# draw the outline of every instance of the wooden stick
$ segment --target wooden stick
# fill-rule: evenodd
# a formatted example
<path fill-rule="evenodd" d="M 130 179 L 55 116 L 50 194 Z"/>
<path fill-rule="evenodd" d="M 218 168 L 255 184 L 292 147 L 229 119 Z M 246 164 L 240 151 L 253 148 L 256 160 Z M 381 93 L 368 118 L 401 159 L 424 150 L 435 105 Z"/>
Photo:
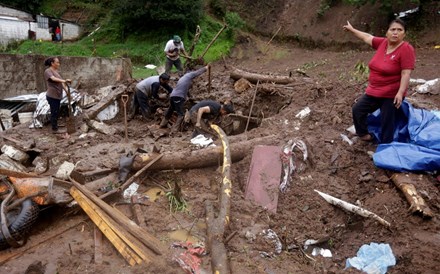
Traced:
<path fill-rule="evenodd" d="M 411 183 L 412 179 L 410 174 L 396 173 L 391 176 L 393 182 L 403 193 L 410 206 L 408 210 L 412 213 L 422 214 L 421 215 L 426 218 L 431 218 L 435 215 L 433 213 L 425 201 L 418 193 L 414 184 Z M 415 176 L 417 175 L 412 175 Z"/>
<path fill-rule="evenodd" d="M 202 59 L 207 52 L 208 50 L 216 40 L 218 37 L 223 31 L 227 26 L 226 23 L 215 36 L 205 49 L 204 51 L 199 58 L 200 59 Z"/>
<path fill-rule="evenodd" d="M 391 226 L 389 222 L 386 221 L 374 213 L 362 208 L 329 195 L 321 192 L 317 190 L 313 190 L 316 192 L 322 197 L 329 203 L 342 208 L 353 213 L 355 213 L 361 216 L 374 219 L 380 223 L 388 228 Z"/>
<path fill-rule="evenodd" d="M 264 54 L 265 54 L 267 53 L 269 44 L 271 43 L 274 38 L 278 33 L 281 29 L 283 27 L 281 26 L 280 26 L 275 33 L 268 42 L 265 47 L 265 49 Z"/>
<path fill-rule="evenodd" d="M 119 187 L 112 190 L 100 196 L 99 198 L 103 199 L 115 193 L 122 191 L 126 188 L 135 180 L 140 176 L 152 165 L 157 161 L 164 155 L 162 154 L 160 154 L 158 155 L 141 169 L 139 170 L 123 184 Z"/>
<path fill-rule="evenodd" d="M 85 187 L 74 180 L 70 178 L 74 186 L 80 190 L 86 197 L 92 201 L 120 225 L 127 229 L 127 231 L 140 241 L 155 253 L 159 255 L 163 253 L 164 248 L 159 240 L 149 233 L 140 227 L 117 209 L 109 205 L 102 200 Z"/>
<path fill-rule="evenodd" d="M 258 88 L 259 82 L 259 81 L 258 79 L 256 86 L 252 102 L 247 121 L 244 133 L 246 133 L 248 128 L 249 123 L 252 112 L 252 111 L 254 104 Z"/>
<path fill-rule="evenodd" d="M 90 218 L 99 228 L 103 233 L 110 241 L 118 251 L 131 266 L 142 263 L 142 259 L 130 248 L 127 245 L 113 229 L 109 225 L 105 220 L 110 218 L 101 211 L 95 209 L 97 208 L 92 208 L 92 202 L 82 193 L 76 188 L 72 187 L 70 192 L 71 194 L 81 207 L 87 214 Z"/>

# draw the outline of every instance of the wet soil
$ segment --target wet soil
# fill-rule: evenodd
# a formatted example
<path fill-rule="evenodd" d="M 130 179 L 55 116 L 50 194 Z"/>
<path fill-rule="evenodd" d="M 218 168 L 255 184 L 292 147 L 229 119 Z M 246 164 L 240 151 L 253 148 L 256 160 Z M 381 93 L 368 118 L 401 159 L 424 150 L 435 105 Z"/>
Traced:
<path fill-rule="evenodd" d="M 356 64 L 366 64 L 374 52 L 352 50 L 342 51 L 312 50 L 297 48 L 289 44 L 277 45 L 246 34 L 228 58 L 212 65 L 212 84 L 209 92 L 207 74 L 198 78 L 191 90 L 193 100 L 208 99 L 223 100 L 231 97 L 237 111 L 247 116 L 252 104 L 255 85 L 240 94 L 234 90 L 234 81 L 228 76 L 232 66 L 251 72 L 284 76 L 293 75 L 297 81 L 288 88 L 278 88 L 272 93 L 257 93 L 251 115 L 262 118 L 261 125 L 237 136 L 230 136 L 232 146 L 237 138 L 251 139 L 273 135 L 268 144 L 281 147 L 294 138 L 305 141 L 311 159 L 304 164 L 298 156 L 297 161 L 303 167 L 293 174 L 291 183 L 285 193 L 279 193 L 276 214 L 244 198 L 253 150 L 247 152 L 244 159 L 231 165 L 232 184 L 230 224 L 224 236 L 235 234 L 226 245 L 232 273 L 358 273 L 352 269 L 344 271 L 346 258 L 353 257 L 362 245 L 373 242 L 390 244 L 397 261 L 397 265 L 389 269 L 389 273 L 437 273 L 440 262 L 437 251 L 440 247 L 440 224 L 438 217 L 440 210 L 440 183 L 430 174 L 419 174 L 424 179 L 417 181 L 416 187 L 434 213 L 434 218 L 428 220 L 409 214 L 408 205 L 403 195 L 390 180 L 392 172 L 375 167 L 370 156 L 378 145 L 353 139 L 354 144 L 350 145 L 340 137 L 352 125 L 351 104 L 364 92 L 366 75 Z M 32 230 L 27 244 L 20 248 L 0 251 L 0 273 L 23 273 L 34 261 L 41 261 L 46 273 L 185 273 L 173 259 L 176 249 L 170 247 L 173 242 L 187 240 L 186 234 L 191 234 L 193 241 L 206 242 L 205 201 L 212 201 L 216 208 L 221 179 L 220 165 L 200 169 L 147 172 L 139 180 L 139 193 L 150 191 L 162 194 L 143 207 L 146 229 L 158 238 L 167 248 L 166 254 L 156 258 L 151 264 L 130 267 L 104 237 L 101 264 L 96 264 L 94 238 L 95 226 L 80 209 L 57 206 L 44 208 L 38 223 Z M 153 138 L 161 116 L 147 122 L 138 116 L 128 123 L 128 144 L 124 140 L 124 120 L 121 114 L 108 123 L 119 131 L 116 135 L 108 136 L 91 130 L 82 139 L 80 129 L 68 139 L 61 139 L 49 132 L 49 127 L 33 130 L 21 125 L 7 131 L 7 136 L 23 141 L 33 140 L 43 156 L 51 160 L 51 168 L 44 174 L 53 175 L 64 160 L 75 163 L 77 171 L 84 172 L 99 169 L 117 169 L 120 156 L 140 148 L 150 152 L 155 144 L 162 153 L 176 153 L 193 149 L 190 143 L 191 130 L 184 131 L 181 136 Z M 417 48 L 417 66 L 411 78 L 433 79 L 438 77 L 439 51 L 431 48 Z M 318 190 L 368 209 L 391 223 L 389 229 L 371 219 L 363 218 L 328 204 L 313 190 Z M 163 193 L 174 187 L 176 181 L 187 204 L 187 212 L 171 212 L 169 200 Z M 439 108 L 440 96 L 414 93 L 412 86 L 408 99 L 411 103 L 430 109 Z M 302 248 L 307 239 L 323 240 L 322 246 L 331 250 L 332 258 L 311 255 Z M 262 231 L 270 228 L 277 234 L 283 246 L 281 254 L 274 254 L 276 246 L 261 235 Z M 117 198 L 108 202 L 133 219 L 132 206 Z M 201 270 L 210 274 L 210 254 L 202 257 Z M 307 106 L 312 112 L 301 120 L 295 116 Z M 263 251 L 273 256 L 262 256 Z"/>

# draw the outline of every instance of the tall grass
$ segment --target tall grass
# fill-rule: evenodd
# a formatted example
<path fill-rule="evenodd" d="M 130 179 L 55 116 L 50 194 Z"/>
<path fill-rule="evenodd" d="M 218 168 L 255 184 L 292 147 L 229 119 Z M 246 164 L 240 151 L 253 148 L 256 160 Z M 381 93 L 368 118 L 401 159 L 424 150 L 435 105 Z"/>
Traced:
<path fill-rule="evenodd" d="M 142 78 L 156 72 L 143 68 L 147 64 L 154 64 L 157 66 L 163 65 L 165 61 L 165 55 L 163 51 L 165 44 L 174 34 L 178 34 L 182 37 L 188 37 L 184 42 L 186 49 L 190 49 L 194 33 L 180 33 L 177 29 L 175 33 L 163 33 L 157 30 L 147 33 L 139 33 L 130 36 L 123 41 L 118 41 L 117 37 L 114 33 L 114 27 L 110 24 L 103 26 L 91 35 L 86 36 L 77 41 L 71 41 L 55 42 L 49 41 L 27 40 L 17 44 L 12 48 L 10 47 L 5 51 L 12 54 L 34 54 L 50 56 L 75 56 L 115 58 L 119 57 L 130 58 L 134 67 L 133 72 L 133 78 Z M 219 22 L 209 16 L 205 16 L 200 24 L 202 32 L 199 40 L 195 47 L 193 57 L 198 57 L 201 55 L 223 25 Z M 212 62 L 220 59 L 224 55 L 228 55 L 234 44 L 234 37 L 229 34 L 230 32 L 224 31 L 212 45 L 204 56 L 205 62 Z"/>

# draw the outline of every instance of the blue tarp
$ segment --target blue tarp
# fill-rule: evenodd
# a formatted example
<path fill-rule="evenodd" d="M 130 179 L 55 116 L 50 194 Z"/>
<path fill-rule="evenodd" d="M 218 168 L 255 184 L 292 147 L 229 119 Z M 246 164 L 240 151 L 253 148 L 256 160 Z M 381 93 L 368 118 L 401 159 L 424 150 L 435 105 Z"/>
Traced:
<path fill-rule="evenodd" d="M 421 109 L 415 109 L 408 101 L 403 101 L 396 120 L 396 129 L 394 135 L 394 141 L 389 144 L 379 144 L 373 158 L 374 163 L 378 167 L 402 172 L 409 171 L 435 171 L 440 170 L 440 118 L 433 112 Z M 380 140 L 380 110 L 379 110 L 368 116 L 369 131 L 375 135 L 376 139 Z"/>

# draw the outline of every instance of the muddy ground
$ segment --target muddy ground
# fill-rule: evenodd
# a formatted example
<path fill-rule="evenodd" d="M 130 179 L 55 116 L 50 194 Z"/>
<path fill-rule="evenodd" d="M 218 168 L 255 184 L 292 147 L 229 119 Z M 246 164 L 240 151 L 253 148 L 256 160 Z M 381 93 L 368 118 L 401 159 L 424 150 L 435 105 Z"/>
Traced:
<path fill-rule="evenodd" d="M 208 93 L 208 76 L 204 75 L 197 79 L 191 91 L 193 100 L 232 98 L 237 111 L 247 116 L 251 107 L 255 85 L 240 94 L 234 90 L 234 82 L 229 76 L 231 66 L 252 72 L 285 76 L 290 74 L 298 80 L 288 88 L 278 88 L 272 93 L 257 93 L 252 115 L 263 119 L 261 125 L 237 136 L 230 136 L 231 147 L 239 140 L 273 136 L 263 144 L 282 147 L 289 139 L 298 138 L 307 144 L 310 160 L 302 164 L 302 170 L 293 174 L 291 184 L 285 193 L 279 193 L 277 210 L 275 214 L 244 198 L 253 150 L 248 151 L 243 160 L 232 164 L 231 222 L 226 231 L 226 236 L 236 233 L 226 245 L 232 273 L 358 273 L 352 269 L 344 271 L 346 258 L 354 257 L 361 245 L 373 242 L 390 244 L 397 261 L 397 265 L 389 269 L 389 273 L 437 273 L 440 262 L 437 251 L 440 247 L 440 206 L 439 182 L 431 175 L 421 174 L 423 180 L 417 181 L 416 186 L 434 213 L 434 218 L 426 220 L 408 213 L 408 203 L 389 178 L 393 172 L 375 167 L 369 153 L 375 151 L 377 145 L 356 140 L 351 146 L 340 137 L 351 124 L 351 104 L 362 94 L 365 87 L 366 74 L 355 68 L 356 64 L 367 63 L 373 52 L 350 50 L 343 51 L 309 50 L 287 45 L 269 44 L 251 36 L 243 36 L 229 58 L 212 65 L 212 89 Z M 170 247 L 173 242 L 188 240 L 206 243 L 205 201 L 210 200 L 216 205 L 221 178 L 221 167 L 213 166 L 199 169 L 146 172 L 139 181 L 141 194 L 149 190 L 149 195 L 172 188 L 177 181 L 187 205 L 187 212 L 170 212 L 169 201 L 163 193 L 143 207 L 147 230 L 157 237 L 167 248 L 167 253 L 157 258 L 151 264 L 130 267 L 105 238 L 103 242 L 103 263 L 95 263 L 94 238 L 95 226 L 80 209 L 57 206 L 43 208 L 37 224 L 32 228 L 27 244 L 20 248 L 0 251 L 0 273 L 24 273 L 31 263 L 41 260 L 43 273 L 185 273 L 173 259 L 173 253 L 180 251 Z M 128 123 L 129 142 L 125 144 L 123 114 L 108 123 L 119 130 L 115 136 L 109 136 L 90 130 L 85 138 L 79 138 L 81 121 L 77 121 L 78 130 L 68 139 L 61 139 L 50 133 L 49 128 L 35 129 L 19 126 L 7 131 L 7 136 L 24 141 L 35 140 L 35 147 L 41 150 L 41 156 L 51 158 L 51 169 L 44 174 L 52 176 L 63 160 L 75 163 L 77 172 L 86 172 L 98 169 L 117 168 L 120 156 L 140 148 L 150 151 L 154 143 L 165 155 L 193 149 L 189 142 L 192 130 L 184 131 L 182 136 L 154 138 L 148 132 L 156 130 L 160 117 L 153 121 L 145 121 L 138 116 Z M 370 210 L 391 223 L 390 230 L 372 219 L 363 218 L 330 205 L 317 194 L 314 188 Z M 439 51 L 427 47 L 417 49 L 417 66 L 411 78 L 433 79 L 438 77 Z M 438 108 L 440 101 L 439 95 L 415 94 L 412 88 L 407 99 L 415 105 L 431 109 Z M 322 246 L 331 250 L 333 257 L 312 256 L 301 250 L 307 239 L 323 240 Z M 264 240 L 260 233 L 269 227 L 278 235 L 283 245 L 282 253 L 268 257 L 261 256 L 261 252 L 275 253 L 275 245 Z M 120 198 L 108 202 L 133 218 L 130 206 Z M 201 270 L 210 273 L 210 254 L 202 257 Z M 302 120 L 294 116 L 305 107 L 311 108 L 311 114 Z M 191 237 L 184 236 L 189 232 Z"/>

